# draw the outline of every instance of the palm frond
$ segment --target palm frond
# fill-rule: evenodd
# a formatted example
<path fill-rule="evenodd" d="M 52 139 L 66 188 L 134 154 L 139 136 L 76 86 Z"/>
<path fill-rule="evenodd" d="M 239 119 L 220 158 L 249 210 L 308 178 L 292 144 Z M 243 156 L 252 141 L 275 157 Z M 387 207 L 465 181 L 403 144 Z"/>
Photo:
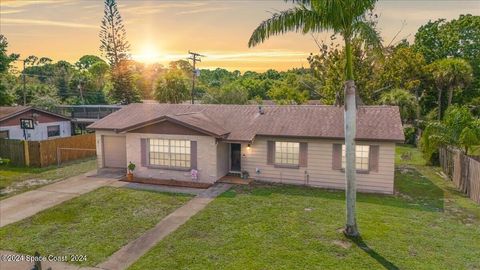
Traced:
<path fill-rule="evenodd" d="M 310 6 L 311 2 L 311 0 L 283 0 L 286 2 L 291 2 L 295 4 L 301 4 L 306 6 Z"/>
<path fill-rule="evenodd" d="M 312 31 L 320 31 L 327 30 L 328 26 L 324 22 L 317 12 L 308 8 L 304 5 L 299 5 L 299 6 L 274 14 L 271 18 L 264 21 L 256 28 L 252 34 L 247 46 L 252 47 L 263 42 L 271 36 L 282 34 L 292 31 L 306 33 Z"/>
<path fill-rule="evenodd" d="M 375 49 L 381 49 L 382 47 L 382 40 L 378 31 L 369 23 L 365 21 L 358 21 L 354 23 L 353 27 L 355 32 L 361 40 L 365 42 L 365 44 L 370 46 L 374 48 Z"/>

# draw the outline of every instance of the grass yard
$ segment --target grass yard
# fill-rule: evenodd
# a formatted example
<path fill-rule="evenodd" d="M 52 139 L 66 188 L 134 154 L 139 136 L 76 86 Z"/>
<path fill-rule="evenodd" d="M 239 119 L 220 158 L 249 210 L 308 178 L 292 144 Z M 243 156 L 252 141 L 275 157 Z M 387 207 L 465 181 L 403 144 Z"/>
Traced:
<path fill-rule="evenodd" d="M 60 180 L 90 171 L 96 168 L 96 159 L 89 159 L 81 161 L 69 163 L 60 167 L 55 166 L 51 166 L 43 168 L 24 167 L 6 166 L 0 166 L 0 199 L 4 199 L 10 196 L 48 184 L 54 181 Z"/>
<path fill-rule="evenodd" d="M 166 238 L 135 263 L 130 269 L 320 269 L 480 269 L 480 207 L 454 189 L 451 183 L 444 180 L 437 173 L 437 169 L 425 166 L 420 154 L 413 148 L 399 147 L 397 155 L 411 151 L 413 159 L 401 161 L 396 172 L 396 195 L 390 196 L 367 194 L 358 194 L 358 224 L 363 238 L 353 241 L 346 238 L 341 231 L 344 224 L 344 192 L 296 186 L 256 184 L 248 187 L 236 187 L 223 194 L 171 235 Z"/>
<path fill-rule="evenodd" d="M 87 261 L 78 263 L 82 265 L 93 266 L 103 261 L 110 255 L 129 242 L 137 238 L 147 230 L 151 228 L 164 217 L 189 200 L 192 196 L 177 194 L 172 194 L 135 190 L 123 188 L 104 187 L 44 211 L 36 215 L 0 229 L 0 250 L 9 250 L 25 254 L 32 254 L 37 251 L 42 255 L 87 255 Z"/>
<path fill-rule="evenodd" d="M 480 146 L 472 146 L 471 154 L 469 151 L 470 156 L 471 155 L 478 156 L 480 156 Z"/>
<path fill-rule="evenodd" d="M 396 147 L 395 163 L 397 166 L 406 165 L 425 165 L 426 161 L 423 159 L 422 154 L 418 149 L 411 145 L 400 145 Z"/>

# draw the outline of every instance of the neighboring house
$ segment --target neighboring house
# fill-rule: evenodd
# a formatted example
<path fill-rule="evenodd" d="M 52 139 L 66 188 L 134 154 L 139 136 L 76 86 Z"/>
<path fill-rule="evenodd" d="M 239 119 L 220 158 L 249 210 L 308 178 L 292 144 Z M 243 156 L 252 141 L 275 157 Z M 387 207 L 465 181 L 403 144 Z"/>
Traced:
<path fill-rule="evenodd" d="M 285 105 L 279 106 L 223 105 L 132 104 L 99 120 L 88 127 L 96 131 L 98 163 L 99 168 L 110 167 L 125 168 L 130 161 L 137 165 L 135 172 L 136 177 L 168 180 L 195 181 L 213 183 L 229 173 L 247 171 L 252 178 L 259 180 L 339 189 L 343 189 L 345 185 L 344 175 L 343 126 L 344 108 L 324 105 L 306 106 Z M 405 141 L 398 107 L 386 106 L 366 106 L 358 108 L 357 131 L 357 185 L 359 191 L 392 194 L 394 186 L 394 169 L 395 143 Z M 199 179 L 192 179 L 191 168 L 197 170 Z"/>
<path fill-rule="evenodd" d="M 60 137 L 66 137 L 71 136 L 71 122 L 69 118 L 64 116 L 29 106 L 10 106 L 8 107 L 0 107 L 0 138 L 37 141 Z M 25 129 L 22 129 L 21 122 L 23 122 Z"/>

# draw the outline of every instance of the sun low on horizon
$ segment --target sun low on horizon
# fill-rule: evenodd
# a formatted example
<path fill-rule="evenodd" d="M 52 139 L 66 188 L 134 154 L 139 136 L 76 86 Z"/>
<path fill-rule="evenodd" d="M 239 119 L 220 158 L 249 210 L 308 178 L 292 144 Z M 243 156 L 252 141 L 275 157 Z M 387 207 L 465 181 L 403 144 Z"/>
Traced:
<path fill-rule="evenodd" d="M 157 45 L 152 43 L 146 43 L 141 46 L 139 50 L 132 53 L 132 58 L 137 61 L 140 62 L 148 64 L 149 64 L 162 61 L 161 57 L 166 55 L 165 53 L 161 51 Z"/>

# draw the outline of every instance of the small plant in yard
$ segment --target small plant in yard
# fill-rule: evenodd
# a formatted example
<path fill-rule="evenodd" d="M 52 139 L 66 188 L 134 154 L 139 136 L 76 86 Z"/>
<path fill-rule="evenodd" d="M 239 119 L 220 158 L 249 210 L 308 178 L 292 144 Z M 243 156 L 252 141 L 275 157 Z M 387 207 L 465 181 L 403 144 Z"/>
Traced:
<path fill-rule="evenodd" d="M 1 158 L 0 156 L 0 165 L 8 165 L 10 163 L 10 159 L 5 158 Z"/>
<path fill-rule="evenodd" d="M 136 166 L 135 164 L 130 161 L 127 167 L 128 171 L 127 173 L 127 177 L 128 181 L 132 181 L 133 179 L 133 171 L 135 170 Z"/>
<path fill-rule="evenodd" d="M 405 161 L 408 161 L 412 160 L 412 152 L 406 152 L 401 154 L 401 159 Z"/>

